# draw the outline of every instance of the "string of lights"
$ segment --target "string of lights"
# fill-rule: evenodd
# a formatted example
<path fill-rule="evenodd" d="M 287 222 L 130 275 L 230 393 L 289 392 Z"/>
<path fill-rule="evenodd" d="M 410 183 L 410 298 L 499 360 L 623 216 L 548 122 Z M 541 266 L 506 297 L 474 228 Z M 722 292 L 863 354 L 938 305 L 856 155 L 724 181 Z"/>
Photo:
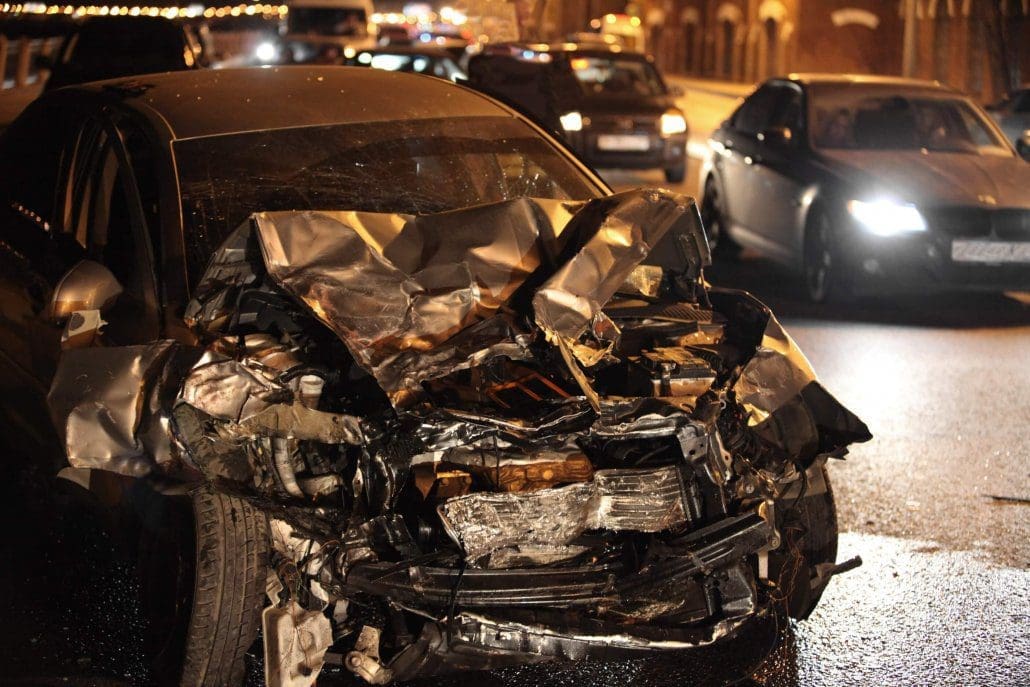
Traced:
<path fill-rule="evenodd" d="M 199 4 L 177 7 L 134 6 L 58 5 L 50 5 L 30 2 L 15 4 L 3 3 L 0 7 L 0 14 L 27 15 L 110 16 L 141 16 L 175 18 L 219 18 L 229 16 L 274 16 L 283 17 L 288 14 L 288 5 L 262 4 L 241 4 L 233 6 L 205 7 Z"/>

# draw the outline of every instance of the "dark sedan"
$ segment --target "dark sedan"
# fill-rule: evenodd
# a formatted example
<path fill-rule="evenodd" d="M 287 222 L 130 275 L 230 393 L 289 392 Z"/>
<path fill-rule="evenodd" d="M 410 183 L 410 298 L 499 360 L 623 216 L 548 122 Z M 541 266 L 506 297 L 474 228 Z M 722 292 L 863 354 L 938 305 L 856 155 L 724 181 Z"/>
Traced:
<path fill-rule="evenodd" d="M 965 96 L 933 82 L 881 77 L 795 75 L 768 81 L 755 91 L 712 136 L 700 179 L 706 225 L 718 252 L 728 256 L 744 246 L 803 271 L 809 298 L 822 301 L 868 292 L 903 289 L 919 292 L 932 289 L 998 291 L 1030 289 L 1030 169 L 980 107 Z"/>
<path fill-rule="evenodd" d="M 581 45 L 561 43 L 552 45 L 499 45 L 473 57 L 469 61 L 469 85 L 490 94 L 527 113 L 552 130 L 562 135 L 577 154 L 590 165 L 602 168 L 663 169 L 668 182 L 680 182 L 685 177 L 687 124 L 684 114 L 676 106 L 674 92 L 668 88 L 648 56 L 624 51 L 618 46 Z"/>
<path fill-rule="evenodd" d="M 693 199 L 653 188 L 615 194 L 553 139 L 508 107 L 441 79 L 369 69 L 298 68 L 194 70 L 60 89 L 37 99 L 0 139 L 0 435 L 20 449 L 5 451 L 5 468 L 51 465 L 117 538 L 125 538 L 138 574 L 142 631 L 151 684 L 223 687 L 243 682 L 244 656 L 262 628 L 267 685 L 313 684 L 325 662 L 337 663 L 371 684 L 545 661 L 645 657 L 674 649 L 728 681 L 743 678 L 763 660 L 788 616 L 806 618 L 833 576 L 855 563 L 836 564 L 837 518 L 826 462 L 870 435 L 863 424 L 831 397 L 770 311 L 747 293 L 712 287 L 702 277 L 710 255 Z M 40 602 L 59 608 L 68 585 L 36 585 L 59 599 Z M 79 538 L 38 538 L 80 551 Z"/>

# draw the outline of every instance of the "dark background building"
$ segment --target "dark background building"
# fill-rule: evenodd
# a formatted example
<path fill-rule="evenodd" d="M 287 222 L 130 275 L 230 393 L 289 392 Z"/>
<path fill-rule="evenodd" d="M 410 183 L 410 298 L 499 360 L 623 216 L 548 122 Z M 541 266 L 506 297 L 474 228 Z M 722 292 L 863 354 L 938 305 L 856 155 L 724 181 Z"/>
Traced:
<path fill-rule="evenodd" d="M 651 0 L 628 10 L 638 13 L 649 30 L 649 49 L 667 72 L 753 83 L 775 74 L 812 71 L 893 74 L 940 80 L 989 102 L 1030 78 L 1030 0 Z M 585 29 L 589 19 L 609 11 L 627 11 L 604 0 L 549 0 L 562 5 L 562 32 Z"/>

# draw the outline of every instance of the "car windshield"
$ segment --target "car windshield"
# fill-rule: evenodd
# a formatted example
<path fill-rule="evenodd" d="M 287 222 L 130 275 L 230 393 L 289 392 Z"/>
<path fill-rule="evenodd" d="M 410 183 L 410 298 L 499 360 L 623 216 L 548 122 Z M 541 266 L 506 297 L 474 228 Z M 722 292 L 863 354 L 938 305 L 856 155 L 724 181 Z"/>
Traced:
<path fill-rule="evenodd" d="M 298 7 L 294 6 L 290 8 L 287 20 L 289 32 L 297 34 L 311 34 L 345 36 L 363 36 L 367 34 L 367 17 L 364 9 L 351 8 Z"/>
<path fill-rule="evenodd" d="M 190 283 L 199 277 L 212 253 L 229 233 L 254 212 L 315 209 L 424 214 L 528 196 L 558 199 L 585 199 L 601 195 L 601 190 L 568 158 L 520 120 L 504 117 L 447 118 L 309 127 L 252 132 L 178 141 L 174 145 L 180 181 Z"/>
<path fill-rule="evenodd" d="M 624 57 L 574 56 L 569 62 L 575 76 L 586 94 L 593 95 L 634 96 L 656 96 L 665 94 L 666 90 L 654 67 L 645 60 Z"/>
<path fill-rule="evenodd" d="M 1011 152 L 1002 139 L 996 134 L 980 111 L 963 98 L 927 91 L 900 92 L 894 89 L 876 88 L 817 88 L 811 89 L 810 104 L 811 136 L 814 147 L 828 149 L 886 150 L 907 150 L 924 149 L 928 151 L 1010 156 Z"/>

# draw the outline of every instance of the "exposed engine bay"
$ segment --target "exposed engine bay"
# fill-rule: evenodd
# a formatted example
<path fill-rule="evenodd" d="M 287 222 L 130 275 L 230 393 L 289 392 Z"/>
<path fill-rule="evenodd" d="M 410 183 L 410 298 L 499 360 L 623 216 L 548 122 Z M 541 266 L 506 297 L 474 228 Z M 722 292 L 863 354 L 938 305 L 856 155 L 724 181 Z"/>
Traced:
<path fill-rule="evenodd" d="M 72 466 L 196 481 L 244 498 L 267 514 L 274 552 L 263 624 L 269 684 L 310 684 L 326 660 L 336 660 L 372 685 L 451 671 L 695 648 L 733 637 L 746 623 L 777 613 L 807 616 L 835 571 L 835 545 L 807 546 L 813 502 L 829 508 L 823 540 L 837 537 L 824 464 L 870 436 L 865 425 L 823 390 L 806 360 L 766 307 L 746 293 L 709 287 L 701 273 L 711 258 L 693 199 L 650 189 L 579 202 L 525 198 L 426 216 L 341 211 L 257 213 L 230 236 L 213 258 L 184 315 L 196 341 L 66 350 L 49 399 Z M 303 652 L 292 638 L 302 631 L 315 642 Z"/>

